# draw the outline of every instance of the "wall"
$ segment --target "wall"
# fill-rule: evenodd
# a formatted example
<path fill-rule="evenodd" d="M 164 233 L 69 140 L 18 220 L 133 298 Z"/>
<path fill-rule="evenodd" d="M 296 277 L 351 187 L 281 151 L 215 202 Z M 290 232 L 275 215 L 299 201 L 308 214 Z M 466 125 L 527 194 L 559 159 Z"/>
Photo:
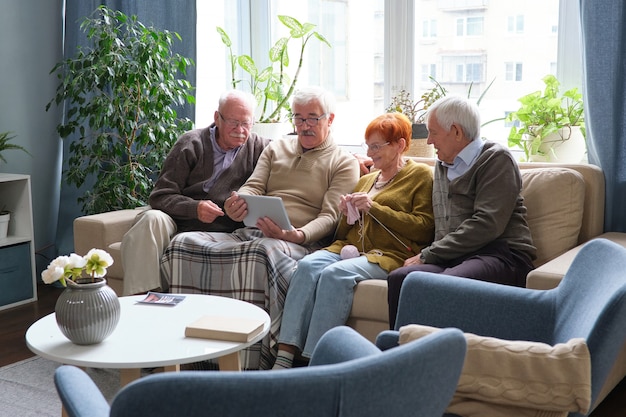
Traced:
<path fill-rule="evenodd" d="M 12 131 L 17 137 L 11 142 L 21 145 L 30 152 L 32 156 L 19 151 L 6 151 L 7 164 L 0 162 L 0 172 L 31 174 L 32 200 L 34 216 L 35 245 L 38 274 L 47 264 L 50 256 L 55 256 L 54 242 L 56 233 L 60 183 L 61 142 L 55 131 L 60 113 L 55 106 L 46 113 L 45 106 L 54 95 L 57 79 L 49 73 L 55 63 L 62 59 L 62 22 L 63 0 L 0 0 L 0 131 Z"/>

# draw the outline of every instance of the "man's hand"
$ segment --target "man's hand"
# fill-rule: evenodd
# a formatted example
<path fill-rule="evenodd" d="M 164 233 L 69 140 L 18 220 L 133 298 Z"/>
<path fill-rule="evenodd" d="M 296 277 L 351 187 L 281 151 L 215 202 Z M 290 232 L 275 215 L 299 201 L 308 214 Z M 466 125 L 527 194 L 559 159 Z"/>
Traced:
<path fill-rule="evenodd" d="M 197 209 L 197 215 L 199 220 L 204 223 L 210 223 L 214 222 L 217 217 L 225 216 L 223 210 L 216 204 L 210 200 L 203 200 L 199 202 Z"/>
<path fill-rule="evenodd" d="M 227 215 L 234 221 L 238 222 L 242 222 L 247 214 L 247 202 L 234 191 L 230 194 L 232 195 L 226 199 L 224 205 L 224 209 Z"/>
<path fill-rule="evenodd" d="M 359 163 L 360 169 L 360 175 L 364 175 L 370 172 L 370 169 L 373 165 L 373 160 L 365 155 L 359 154 L 353 154 Z"/>
<path fill-rule="evenodd" d="M 405 260 L 403 267 L 404 266 L 419 265 L 423 264 L 423 263 L 420 256 L 422 255 L 420 254 L 418 254 Z"/>
<path fill-rule="evenodd" d="M 296 230 L 284 230 L 282 229 L 268 217 L 262 217 L 257 220 L 256 227 L 263 232 L 264 236 L 271 238 L 279 239 L 295 243 L 300 244 L 304 243 L 305 239 L 304 231 Z"/>

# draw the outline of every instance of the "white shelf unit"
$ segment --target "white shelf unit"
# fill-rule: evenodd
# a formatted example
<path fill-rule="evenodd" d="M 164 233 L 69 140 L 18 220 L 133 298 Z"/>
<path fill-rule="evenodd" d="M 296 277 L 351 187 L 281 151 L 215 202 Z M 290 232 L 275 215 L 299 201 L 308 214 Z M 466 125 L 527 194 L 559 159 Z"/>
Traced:
<path fill-rule="evenodd" d="M 0 209 L 8 209 L 11 214 L 6 238 L 0 240 L 0 310 L 6 309 L 37 300 L 37 294 L 34 241 L 30 175 L 0 173 Z"/>

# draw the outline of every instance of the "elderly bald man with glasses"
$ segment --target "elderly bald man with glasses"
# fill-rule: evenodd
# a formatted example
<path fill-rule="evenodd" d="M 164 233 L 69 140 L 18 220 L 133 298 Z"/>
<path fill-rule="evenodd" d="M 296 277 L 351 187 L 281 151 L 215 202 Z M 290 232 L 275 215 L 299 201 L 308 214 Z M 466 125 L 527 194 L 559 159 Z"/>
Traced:
<path fill-rule="evenodd" d="M 233 220 L 223 212 L 224 202 L 231 192 L 241 187 L 253 171 L 258 159 L 270 140 L 259 136 L 251 131 L 257 99 L 251 94 L 237 90 L 223 92 L 219 100 L 218 107 L 214 114 L 214 123 L 207 127 L 186 132 L 177 141 L 168 155 L 149 198 L 150 210 L 139 210 L 134 226 L 123 237 L 121 248 L 124 276 L 124 296 L 161 288 L 159 267 L 160 259 L 172 236 L 182 231 L 209 231 L 232 232 L 243 224 Z"/>

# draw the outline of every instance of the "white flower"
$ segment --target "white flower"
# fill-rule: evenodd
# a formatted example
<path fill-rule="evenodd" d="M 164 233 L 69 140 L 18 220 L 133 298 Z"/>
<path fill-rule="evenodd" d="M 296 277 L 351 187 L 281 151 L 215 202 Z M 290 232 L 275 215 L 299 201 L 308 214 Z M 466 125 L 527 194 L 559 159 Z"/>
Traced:
<path fill-rule="evenodd" d="M 53 260 L 48 266 L 46 270 L 42 272 L 42 279 L 47 285 L 59 280 L 63 286 L 66 286 L 66 279 L 74 280 L 81 277 L 84 271 L 93 278 L 98 277 L 102 277 L 106 275 L 106 269 L 113 264 L 113 258 L 106 251 L 98 249 L 92 249 L 83 257 L 73 253 L 68 256 L 60 256 Z"/>

